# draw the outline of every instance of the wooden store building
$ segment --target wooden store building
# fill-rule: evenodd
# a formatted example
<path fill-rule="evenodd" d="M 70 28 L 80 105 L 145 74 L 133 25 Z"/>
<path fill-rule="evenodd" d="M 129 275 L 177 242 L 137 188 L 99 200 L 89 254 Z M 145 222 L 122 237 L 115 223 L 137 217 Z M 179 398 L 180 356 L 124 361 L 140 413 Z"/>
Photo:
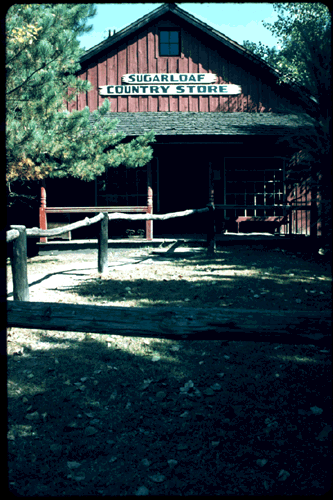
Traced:
<path fill-rule="evenodd" d="M 209 202 L 216 205 L 216 228 L 218 233 L 226 229 L 230 232 L 288 232 L 308 234 L 310 226 L 310 210 L 299 210 L 288 214 L 275 206 L 289 203 L 306 205 L 310 204 L 310 193 L 304 194 L 285 174 L 294 151 L 288 143 L 288 138 L 308 132 L 311 122 L 304 111 L 298 87 L 277 83 L 278 73 L 243 47 L 174 4 L 165 4 L 150 13 L 87 51 L 82 57 L 79 77 L 91 81 L 93 90 L 78 96 L 76 102 L 69 104 L 69 111 L 84 109 L 87 105 L 92 113 L 108 98 L 111 105 L 110 118 L 119 120 L 116 131 L 125 131 L 128 140 L 151 130 L 155 131 L 154 158 L 146 167 L 130 169 L 124 167 L 112 168 L 94 182 L 85 182 L 74 179 L 47 180 L 42 190 L 41 227 L 58 220 L 73 222 L 82 218 L 82 210 L 75 214 L 75 208 L 85 207 L 92 212 L 100 212 L 102 207 L 111 211 L 133 212 L 138 211 L 159 214 L 206 207 Z M 151 223 L 146 237 L 165 235 L 205 234 L 206 213 Z M 142 221 L 109 223 L 109 238 L 125 236 L 126 228 L 145 229 L 146 223 Z"/>

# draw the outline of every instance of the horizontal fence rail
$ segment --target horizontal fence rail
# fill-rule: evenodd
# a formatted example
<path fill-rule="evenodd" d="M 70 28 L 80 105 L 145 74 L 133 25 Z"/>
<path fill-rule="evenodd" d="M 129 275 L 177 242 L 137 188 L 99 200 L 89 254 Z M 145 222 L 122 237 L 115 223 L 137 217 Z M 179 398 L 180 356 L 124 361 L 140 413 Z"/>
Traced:
<path fill-rule="evenodd" d="M 194 308 L 142 308 L 88 305 L 84 304 L 68 304 L 33 302 L 8 302 L 7 316 L 8 326 L 35 329 L 69 331 L 139 337 L 179 340 L 225 340 L 275 342 L 294 344 L 313 344 L 326 345 L 331 342 L 331 312 L 242 310 L 214 308 L 210 309 Z"/>
<path fill-rule="evenodd" d="M 54 236 L 60 235 L 69 231 L 71 231 L 85 226 L 89 226 L 102 220 L 104 216 L 103 213 L 100 213 L 94 217 L 90 218 L 86 217 L 86 218 L 80 221 L 57 228 L 44 230 L 34 227 L 36 228 L 27 229 L 27 237 Z"/>
<path fill-rule="evenodd" d="M 208 212 L 210 208 L 206 208 L 198 209 L 194 209 L 177 212 L 166 214 L 137 214 L 129 215 L 131 214 L 114 213 L 108 214 L 109 220 L 119 219 L 128 220 L 151 220 L 155 221 L 160 220 L 166 220 L 178 217 L 182 217 L 198 213 Z"/>
<path fill-rule="evenodd" d="M 29 289 L 27 275 L 27 238 L 38 237 L 57 236 L 76 229 L 94 224 L 99 222 L 98 243 L 98 272 L 102 274 L 107 270 L 108 264 L 108 221 L 120 219 L 131 220 L 165 220 L 173 218 L 186 216 L 210 211 L 210 208 L 195 209 L 161 215 L 149 214 L 127 214 L 118 212 L 114 213 L 109 213 L 105 206 L 105 210 L 91 218 L 87 217 L 80 221 L 60 227 L 52 229 L 31 228 L 27 229 L 23 226 L 11 226 L 10 230 L 6 232 L 6 242 L 13 242 L 13 255 L 11 258 L 11 262 L 13 278 L 13 292 L 14 300 L 25 301 L 29 300 Z"/>
<path fill-rule="evenodd" d="M 18 230 L 13 229 L 6 232 L 6 242 L 10 242 L 18 238 L 20 234 Z"/>
<path fill-rule="evenodd" d="M 141 212 L 147 212 L 149 206 L 119 206 L 115 207 L 105 206 L 100 206 L 96 207 L 49 207 L 45 208 L 45 213 L 84 213 L 103 212 L 101 213 L 108 212 L 106 213 L 115 212 L 134 212 L 132 213 Z"/>

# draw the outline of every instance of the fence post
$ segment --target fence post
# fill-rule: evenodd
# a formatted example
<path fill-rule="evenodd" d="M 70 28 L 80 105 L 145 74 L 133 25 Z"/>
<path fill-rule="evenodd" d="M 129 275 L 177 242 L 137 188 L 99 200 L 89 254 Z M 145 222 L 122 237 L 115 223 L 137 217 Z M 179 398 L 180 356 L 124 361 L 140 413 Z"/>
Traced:
<path fill-rule="evenodd" d="M 207 242 L 208 249 L 208 253 L 213 254 L 214 254 L 216 250 L 216 246 L 215 231 L 216 233 L 215 224 L 215 207 L 213 203 L 209 204 L 208 221 Z"/>
<path fill-rule="evenodd" d="M 13 296 L 14 300 L 21 301 L 29 301 L 29 292 L 27 272 L 27 240 L 26 227 L 21 225 L 12 225 L 11 228 L 18 230 L 20 234 L 18 238 L 13 241 L 13 251 L 11 259 L 11 263 L 13 280 Z"/>
<path fill-rule="evenodd" d="M 107 271 L 108 265 L 108 213 L 104 213 L 103 218 L 99 223 L 98 246 L 98 272 L 103 273 Z"/>

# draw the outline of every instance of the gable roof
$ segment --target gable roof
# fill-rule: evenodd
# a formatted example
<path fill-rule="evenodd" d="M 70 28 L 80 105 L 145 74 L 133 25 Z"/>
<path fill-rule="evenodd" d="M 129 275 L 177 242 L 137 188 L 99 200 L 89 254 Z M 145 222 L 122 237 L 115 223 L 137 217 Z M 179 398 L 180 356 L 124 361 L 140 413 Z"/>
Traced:
<path fill-rule="evenodd" d="M 217 30 L 196 18 L 191 14 L 182 9 L 175 4 L 163 4 L 163 5 L 154 10 L 150 13 L 144 16 L 112 36 L 93 47 L 87 50 L 80 60 L 80 62 L 86 61 L 95 56 L 106 49 L 108 49 L 126 37 L 143 28 L 148 24 L 158 19 L 168 12 L 170 12 L 211 36 L 216 40 L 224 44 L 238 53 L 243 55 L 255 63 L 270 70 L 278 76 L 281 76 L 279 72 L 264 61 L 239 44 Z"/>
<path fill-rule="evenodd" d="M 125 132 L 127 136 L 138 136 L 154 129 L 156 136 L 180 136 L 185 135 L 216 136 L 237 135 L 284 136 L 297 135 L 311 129 L 313 125 L 306 114 L 255 113 L 242 112 L 235 113 L 185 112 L 108 112 L 106 116 L 112 119 L 118 119 L 114 132 Z M 90 120 L 92 124 L 98 123 L 98 118 L 96 114 L 90 113 Z"/>
<path fill-rule="evenodd" d="M 80 63 L 87 62 L 92 58 L 115 45 L 130 35 L 132 35 L 138 30 L 142 29 L 150 23 L 157 20 L 167 13 L 171 12 L 180 19 L 186 21 L 194 27 L 202 31 L 217 41 L 223 44 L 237 53 L 243 56 L 254 64 L 278 78 L 282 77 L 282 73 L 248 50 L 222 33 L 196 18 L 191 14 L 185 11 L 175 4 L 164 4 L 157 8 L 150 13 L 142 17 L 122 30 L 93 47 L 87 50 L 84 55 L 80 58 Z M 290 82 L 283 84 L 298 95 L 306 105 L 312 107 L 314 99 L 306 89 L 294 82 Z"/>

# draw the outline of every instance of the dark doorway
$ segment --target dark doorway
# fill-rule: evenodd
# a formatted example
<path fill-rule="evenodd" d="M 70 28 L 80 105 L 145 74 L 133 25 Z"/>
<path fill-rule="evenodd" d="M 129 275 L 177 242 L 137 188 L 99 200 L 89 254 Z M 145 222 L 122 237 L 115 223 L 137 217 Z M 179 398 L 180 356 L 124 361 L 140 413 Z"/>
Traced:
<path fill-rule="evenodd" d="M 204 208 L 208 202 L 209 172 L 209 161 L 207 157 L 207 147 L 203 145 L 177 145 L 171 144 L 167 145 L 159 146 L 155 154 L 158 159 L 158 174 L 159 198 L 159 212 L 163 214 L 197 208 Z M 204 213 L 181 218 L 177 218 L 166 221 L 154 223 L 154 234 L 179 234 L 200 233 L 204 232 L 203 225 L 205 221 Z"/>

